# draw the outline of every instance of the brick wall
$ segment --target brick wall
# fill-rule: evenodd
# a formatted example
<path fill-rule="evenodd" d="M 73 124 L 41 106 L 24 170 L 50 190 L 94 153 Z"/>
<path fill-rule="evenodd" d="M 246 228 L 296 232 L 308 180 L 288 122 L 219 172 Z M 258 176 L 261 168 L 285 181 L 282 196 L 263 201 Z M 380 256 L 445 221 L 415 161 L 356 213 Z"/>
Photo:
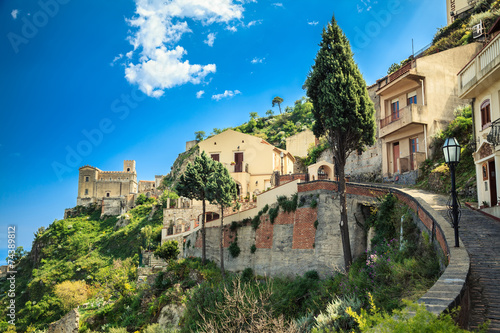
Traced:
<path fill-rule="evenodd" d="M 293 232 L 293 238 L 292 249 L 313 249 L 315 241 L 316 229 L 314 226 L 314 223 L 317 219 L 317 209 L 309 208 L 299 208 L 295 213 L 295 222 Z"/>
<path fill-rule="evenodd" d="M 267 215 L 263 215 L 260 219 L 261 219 L 261 223 L 259 227 L 255 233 L 255 244 L 258 249 L 271 249 L 273 244 L 273 238 L 274 228 L 273 224 L 271 224 Z M 277 216 L 281 215 L 281 213 Z"/>

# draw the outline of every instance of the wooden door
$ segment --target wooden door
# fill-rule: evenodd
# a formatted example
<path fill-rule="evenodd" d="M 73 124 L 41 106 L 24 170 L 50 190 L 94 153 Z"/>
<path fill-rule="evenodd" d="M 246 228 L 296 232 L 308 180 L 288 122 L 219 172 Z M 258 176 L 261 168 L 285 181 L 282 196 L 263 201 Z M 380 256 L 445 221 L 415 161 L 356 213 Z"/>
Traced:
<path fill-rule="evenodd" d="M 235 171 L 233 172 L 243 172 L 243 152 L 237 152 L 234 154 L 235 160 Z"/>
<path fill-rule="evenodd" d="M 498 201 L 497 194 L 496 177 L 495 168 L 495 164 L 494 159 L 493 161 L 489 161 L 488 166 L 490 189 L 490 194 L 491 206 L 493 206 L 497 205 Z"/>
<path fill-rule="evenodd" d="M 399 142 L 393 144 L 393 171 L 394 173 L 398 173 L 398 161 L 400 153 L 399 152 Z"/>

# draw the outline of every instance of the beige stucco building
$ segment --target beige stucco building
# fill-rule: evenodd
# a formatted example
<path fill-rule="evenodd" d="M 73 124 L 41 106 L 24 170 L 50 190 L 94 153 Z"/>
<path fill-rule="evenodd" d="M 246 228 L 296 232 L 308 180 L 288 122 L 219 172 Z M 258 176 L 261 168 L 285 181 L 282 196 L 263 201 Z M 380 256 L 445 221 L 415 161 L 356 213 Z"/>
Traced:
<path fill-rule="evenodd" d="M 379 132 L 382 148 L 382 173 L 385 178 L 399 179 L 399 175 L 419 168 L 421 162 L 428 158 L 432 152 L 429 147 L 432 137 L 454 119 L 454 109 L 467 102 L 459 98 L 457 88 L 457 73 L 464 67 L 471 58 L 482 46 L 478 43 L 473 43 L 416 59 L 410 62 L 399 70 L 384 78 L 377 81 L 378 87 L 377 93 L 380 98 L 380 111 Z"/>
<path fill-rule="evenodd" d="M 500 46 L 500 25 L 497 21 L 488 34 L 493 37 L 490 41 L 458 74 L 458 90 L 462 99 L 472 99 L 474 130 L 474 137 L 476 141 L 476 150 L 473 155 L 476 167 L 478 201 L 481 206 L 484 202 L 492 207 L 487 209 L 493 214 L 500 217 L 500 210 L 498 196 L 499 181 L 496 176 L 500 170 Z"/>
<path fill-rule="evenodd" d="M 448 25 L 452 23 L 455 19 L 460 17 L 461 15 L 474 8 L 474 7 L 479 0 L 446 0 L 447 18 L 447 23 Z"/>
<path fill-rule="evenodd" d="M 261 138 L 231 130 L 227 130 L 198 143 L 200 149 L 200 153 L 204 151 L 215 160 L 224 164 L 237 184 L 240 197 L 256 195 L 271 187 L 272 185 L 271 180 L 274 172 L 285 174 L 293 173 L 293 166 L 295 159 L 288 151 L 277 148 Z"/>
<path fill-rule="evenodd" d="M 90 203 L 100 202 L 104 198 L 126 197 L 130 194 L 137 193 L 138 189 L 137 176 L 135 167 L 135 161 L 131 160 L 125 160 L 123 164 L 123 171 L 103 171 L 96 167 L 87 165 L 79 168 L 78 192 L 77 201 L 77 205 L 86 205 Z"/>
<path fill-rule="evenodd" d="M 286 139 L 286 150 L 292 154 L 293 156 L 306 157 L 310 148 L 318 144 L 318 140 L 310 129 L 305 129 L 305 130 L 287 138 Z"/>

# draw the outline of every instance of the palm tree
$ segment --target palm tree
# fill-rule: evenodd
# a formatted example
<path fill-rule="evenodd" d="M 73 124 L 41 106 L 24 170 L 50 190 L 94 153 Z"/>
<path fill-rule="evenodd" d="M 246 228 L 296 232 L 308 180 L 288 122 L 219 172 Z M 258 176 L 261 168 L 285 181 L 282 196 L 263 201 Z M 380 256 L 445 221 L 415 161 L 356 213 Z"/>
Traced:
<path fill-rule="evenodd" d="M 280 113 L 281 115 L 281 108 L 280 106 L 283 101 L 284 101 L 281 97 L 277 96 L 272 100 L 272 107 L 273 107 L 277 104 L 279 108 Z"/>

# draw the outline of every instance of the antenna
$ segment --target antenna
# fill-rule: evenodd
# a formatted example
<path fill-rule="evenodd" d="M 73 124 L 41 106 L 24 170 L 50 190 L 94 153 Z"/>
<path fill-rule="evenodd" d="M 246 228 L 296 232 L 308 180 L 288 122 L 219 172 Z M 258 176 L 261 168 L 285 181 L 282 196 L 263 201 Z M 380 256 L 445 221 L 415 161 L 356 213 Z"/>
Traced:
<path fill-rule="evenodd" d="M 412 56 L 414 59 L 414 46 L 413 37 L 412 40 Z"/>

